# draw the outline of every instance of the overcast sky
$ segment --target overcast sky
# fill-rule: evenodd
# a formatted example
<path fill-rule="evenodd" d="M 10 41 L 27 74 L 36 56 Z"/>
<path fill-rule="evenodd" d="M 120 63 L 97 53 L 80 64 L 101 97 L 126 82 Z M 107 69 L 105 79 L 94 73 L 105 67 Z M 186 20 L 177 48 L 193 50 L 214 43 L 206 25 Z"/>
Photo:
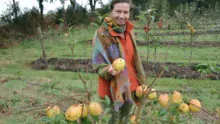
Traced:
<path fill-rule="evenodd" d="M 34 6 L 38 7 L 38 3 L 37 0 L 16 0 L 14 1 L 18 1 L 20 6 L 22 10 L 26 7 L 27 8 L 32 8 Z M 59 0 L 56 0 L 58 1 L 52 3 L 46 2 L 42 3 L 44 4 L 44 13 L 46 13 L 50 10 L 56 10 L 57 7 L 61 7 L 61 2 L 60 4 Z M 7 4 L 12 3 L 12 0 L 0 0 L 0 16 L 7 8 Z M 78 4 L 79 3 L 81 5 L 86 6 L 84 5 L 88 5 L 88 0 L 76 0 Z M 102 0 L 104 4 L 105 3 L 106 3 L 110 0 Z M 66 5 L 66 6 L 70 4 L 69 0 L 67 0 Z M 99 7 L 98 3 L 97 6 L 98 7 Z"/>

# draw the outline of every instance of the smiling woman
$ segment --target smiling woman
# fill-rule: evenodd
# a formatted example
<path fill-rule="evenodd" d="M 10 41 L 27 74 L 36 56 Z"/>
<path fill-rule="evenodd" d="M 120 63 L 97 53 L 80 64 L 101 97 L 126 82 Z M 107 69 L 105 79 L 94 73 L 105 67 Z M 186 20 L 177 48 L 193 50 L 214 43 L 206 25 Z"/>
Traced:
<path fill-rule="evenodd" d="M 122 118 L 128 116 L 134 102 L 139 105 L 139 98 L 135 95 L 135 91 L 138 86 L 144 84 L 145 80 L 145 76 L 141 62 L 141 60 L 137 50 L 136 42 L 134 38 L 134 34 L 133 30 L 134 26 L 129 20 L 130 11 L 132 7 L 131 0 L 112 0 L 110 7 L 110 12 L 109 17 L 105 17 L 102 25 L 99 29 L 95 34 L 93 41 L 94 47 L 92 59 L 93 67 L 97 70 L 98 76 L 98 81 L 99 85 L 98 88 L 98 92 L 101 98 L 105 98 L 105 96 L 111 97 L 112 107 L 112 116 L 108 123 L 110 124 L 115 123 L 113 124 L 118 124 L 126 120 L 122 120 Z M 113 67 L 113 63 L 119 58 L 125 59 L 126 66 L 121 70 L 117 70 Z M 120 116 L 120 118 L 117 117 Z"/>

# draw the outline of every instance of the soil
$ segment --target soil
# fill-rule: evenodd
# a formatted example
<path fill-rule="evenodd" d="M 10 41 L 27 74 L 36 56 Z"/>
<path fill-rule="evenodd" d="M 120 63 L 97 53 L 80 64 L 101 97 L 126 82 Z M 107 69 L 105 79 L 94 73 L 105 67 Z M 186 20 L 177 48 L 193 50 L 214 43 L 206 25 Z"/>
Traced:
<path fill-rule="evenodd" d="M 218 26 L 214 27 L 209 27 L 205 26 L 203 27 L 196 27 L 196 30 L 208 29 L 211 29 L 215 31 L 217 30 L 218 32 L 219 28 Z M 181 28 L 177 29 L 179 28 L 167 28 L 169 27 L 156 28 L 152 27 L 154 28 L 151 28 L 151 30 L 181 30 Z M 136 30 L 142 30 L 145 28 L 138 27 L 133 28 Z M 182 30 L 189 30 L 189 28 L 185 27 L 186 28 L 182 28 Z M 212 30 L 210 30 L 210 31 L 211 31 Z"/>
<path fill-rule="evenodd" d="M 154 33 L 151 35 L 156 36 L 168 36 L 183 35 L 190 35 L 190 32 L 165 32 L 161 33 Z M 220 34 L 220 31 L 218 30 L 216 31 L 200 31 L 195 33 L 195 35 L 199 35 L 212 34 Z M 141 35 L 139 33 L 135 32 L 135 35 L 137 36 Z"/>
<path fill-rule="evenodd" d="M 201 110 L 202 111 L 200 111 L 197 113 L 192 113 L 192 115 L 193 117 L 201 119 L 205 124 L 211 124 L 209 123 L 215 124 L 219 124 L 220 120 L 220 119 L 217 114 L 217 113 L 206 110 L 208 112 L 205 112 Z"/>
<path fill-rule="evenodd" d="M 163 41 L 161 42 L 162 41 L 158 42 L 160 45 L 170 45 L 172 46 L 179 45 L 183 47 L 191 47 L 189 46 L 196 47 L 206 47 L 211 46 L 220 47 L 220 42 L 218 41 L 201 41 L 193 42 L 191 46 L 191 44 L 190 41 L 184 42 L 177 42 Z M 145 41 L 141 41 L 137 40 L 137 45 L 141 45 L 139 46 L 146 45 L 151 45 L 154 43 L 151 41 L 149 42 Z"/>
<path fill-rule="evenodd" d="M 191 44 L 193 45 L 191 45 L 190 41 L 179 42 L 167 41 L 159 41 L 158 44 L 163 45 L 179 46 L 186 47 L 210 47 L 214 46 L 215 47 L 220 47 L 220 41 L 195 41 Z M 138 46 L 147 45 L 151 45 L 155 42 L 152 41 L 148 41 L 150 42 L 144 41 L 136 40 Z M 81 42 L 84 43 L 91 44 L 92 42 L 92 40 L 86 40 Z"/>
<path fill-rule="evenodd" d="M 184 79 L 206 79 L 206 78 L 214 80 L 220 80 L 220 73 L 201 74 L 201 73 L 195 70 L 195 65 L 200 64 L 198 63 L 193 63 L 189 65 L 185 65 L 182 63 L 158 63 L 147 62 L 143 61 L 142 63 L 147 77 L 152 76 L 150 77 L 157 75 L 164 66 L 166 66 L 166 70 L 165 68 L 161 76 L 162 77 L 170 77 Z M 82 72 L 86 72 L 93 73 L 97 72 L 92 68 L 91 60 L 89 59 L 78 59 L 60 58 L 52 58 L 48 59 L 48 67 L 53 70 L 63 71 Z M 39 59 L 35 61 L 34 60 L 31 64 L 32 68 L 33 69 L 39 70 L 46 69 L 45 63 L 43 59 Z"/>

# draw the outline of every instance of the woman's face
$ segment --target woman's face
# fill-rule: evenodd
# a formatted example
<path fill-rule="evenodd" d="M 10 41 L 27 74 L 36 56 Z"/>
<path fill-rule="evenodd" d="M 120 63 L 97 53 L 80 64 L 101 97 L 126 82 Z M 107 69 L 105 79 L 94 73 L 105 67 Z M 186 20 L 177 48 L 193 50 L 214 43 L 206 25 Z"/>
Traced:
<path fill-rule="evenodd" d="M 128 3 L 117 3 L 115 4 L 114 5 L 113 10 L 111 12 L 111 16 L 115 23 L 119 26 L 121 26 L 125 25 L 126 21 L 127 20 L 129 19 L 130 11 L 130 4 Z"/>

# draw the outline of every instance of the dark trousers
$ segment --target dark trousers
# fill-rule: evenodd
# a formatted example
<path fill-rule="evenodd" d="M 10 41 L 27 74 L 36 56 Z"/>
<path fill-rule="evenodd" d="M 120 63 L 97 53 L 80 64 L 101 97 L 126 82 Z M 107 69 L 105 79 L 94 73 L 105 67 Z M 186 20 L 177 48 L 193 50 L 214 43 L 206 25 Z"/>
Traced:
<path fill-rule="evenodd" d="M 112 115 L 108 122 L 108 124 L 127 124 L 129 122 L 129 118 L 132 107 L 133 104 L 130 102 L 125 101 L 123 105 L 119 110 L 120 111 L 116 111 L 114 110 L 113 101 L 111 101 L 111 107 L 112 105 L 111 113 Z M 132 97 L 134 101 L 139 101 L 138 97 L 135 94 L 135 92 L 132 92 Z M 123 96 L 124 98 L 124 93 Z"/>

